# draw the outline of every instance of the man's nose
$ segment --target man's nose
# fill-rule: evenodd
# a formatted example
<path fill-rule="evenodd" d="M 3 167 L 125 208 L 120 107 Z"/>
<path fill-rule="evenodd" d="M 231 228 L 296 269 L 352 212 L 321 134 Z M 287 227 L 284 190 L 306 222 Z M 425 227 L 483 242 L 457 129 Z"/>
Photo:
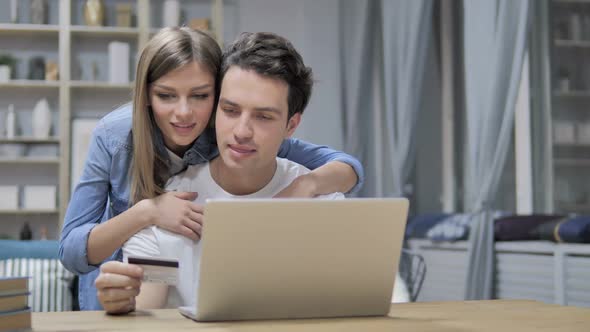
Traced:
<path fill-rule="evenodd" d="M 234 128 L 234 136 L 237 138 L 235 139 L 244 140 L 252 138 L 253 134 L 251 123 L 247 116 L 242 116 Z"/>

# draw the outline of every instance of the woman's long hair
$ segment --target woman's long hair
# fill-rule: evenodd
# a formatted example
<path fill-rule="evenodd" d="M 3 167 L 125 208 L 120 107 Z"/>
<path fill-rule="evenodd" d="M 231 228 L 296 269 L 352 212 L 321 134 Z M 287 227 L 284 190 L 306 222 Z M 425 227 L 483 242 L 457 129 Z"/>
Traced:
<path fill-rule="evenodd" d="M 156 197 L 164 192 L 164 185 L 170 176 L 169 167 L 166 157 L 161 155 L 156 149 L 155 141 L 160 134 L 159 129 L 154 119 L 153 112 L 149 104 L 149 90 L 150 84 L 174 70 L 195 61 L 208 70 L 215 79 L 216 95 L 218 88 L 217 78 L 222 58 L 222 52 L 216 41 L 206 33 L 186 27 L 171 27 L 160 30 L 147 44 L 141 54 L 137 67 L 133 103 L 132 133 L 133 143 L 133 156 L 131 170 L 130 204 L 132 205 L 143 199 Z"/>

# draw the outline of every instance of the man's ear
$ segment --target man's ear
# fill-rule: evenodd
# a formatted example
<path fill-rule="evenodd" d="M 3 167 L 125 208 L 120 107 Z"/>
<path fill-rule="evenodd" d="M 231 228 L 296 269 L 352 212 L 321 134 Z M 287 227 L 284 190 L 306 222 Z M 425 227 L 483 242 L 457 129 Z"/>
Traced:
<path fill-rule="evenodd" d="M 287 127 L 287 138 L 292 136 L 296 129 L 299 125 L 301 121 L 301 113 L 296 113 L 288 120 Z"/>

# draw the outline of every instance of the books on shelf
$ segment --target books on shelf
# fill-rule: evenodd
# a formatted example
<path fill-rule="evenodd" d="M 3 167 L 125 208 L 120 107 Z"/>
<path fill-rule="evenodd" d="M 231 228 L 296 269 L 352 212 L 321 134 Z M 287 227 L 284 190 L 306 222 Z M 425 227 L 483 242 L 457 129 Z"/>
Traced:
<path fill-rule="evenodd" d="M 0 277 L 0 331 L 10 331 L 20 329 L 27 329 L 31 327 L 31 313 L 28 304 L 29 291 L 28 287 L 29 277 Z"/>

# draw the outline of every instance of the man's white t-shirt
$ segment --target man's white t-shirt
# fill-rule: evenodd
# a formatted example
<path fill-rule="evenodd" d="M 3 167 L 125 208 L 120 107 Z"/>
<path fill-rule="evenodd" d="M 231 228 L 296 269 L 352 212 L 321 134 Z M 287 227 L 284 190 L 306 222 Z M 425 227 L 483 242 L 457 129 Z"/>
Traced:
<path fill-rule="evenodd" d="M 179 306 L 194 306 L 196 301 L 201 249 L 200 241 L 195 242 L 185 237 L 162 229 L 156 226 L 151 226 L 140 231 L 127 241 L 123 247 L 124 256 L 133 255 L 147 257 L 162 257 L 178 259 L 179 263 L 179 272 L 178 285 L 169 288 L 166 308 L 175 308 Z M 310 172 L 310 170 L 303 166 L 283 158 L 277 158 L 277 167 L 274 175 L 269 183 L 259 191 L 249 195 L 232 195 L 221 188 L 211 176 L 209 163 L 189 166 L 186 171 L 171 178 L 166 185 L 166 191 L 183 191 L 198 192 L 198 197 L 194 202 L 203 205 L 208 198 L 272 198 L 299 176 Z M 341 199 L 345 197 L 341 192 L 328 195 L 320 196 L 321 199 Z"/>

